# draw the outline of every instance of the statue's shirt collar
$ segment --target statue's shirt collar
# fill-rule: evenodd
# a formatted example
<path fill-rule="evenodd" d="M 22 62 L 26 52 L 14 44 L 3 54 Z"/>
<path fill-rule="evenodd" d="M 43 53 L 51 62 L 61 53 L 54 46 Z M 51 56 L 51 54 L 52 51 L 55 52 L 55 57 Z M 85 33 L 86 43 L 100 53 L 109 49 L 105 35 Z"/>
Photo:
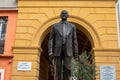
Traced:
<path fill-rule="evenodd" d="M 69 22 L 65 21 L 60 21 L 61 24 L 65 24 L 63 23 L 67 24 Z"/>

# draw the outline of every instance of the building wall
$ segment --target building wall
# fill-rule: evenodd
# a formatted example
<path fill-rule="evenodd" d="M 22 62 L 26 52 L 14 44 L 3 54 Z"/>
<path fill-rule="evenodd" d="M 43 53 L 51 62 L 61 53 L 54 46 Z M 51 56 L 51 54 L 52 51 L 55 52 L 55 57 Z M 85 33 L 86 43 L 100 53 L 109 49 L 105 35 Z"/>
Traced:
<path fill-rule="evenodd" d="M 19 6 L 19 11 L 17 27 L 16 38 L 16 45 L 24 46 L 28 46 L 31 45 L 32 37 L 33 39 L 34 35 L 40 26 L 48 20 L 57 16 L 59 16 L 61 10 L 64 9 L 68 10 L 69 14 L 75 16 L 79 18 L 83 18 L 85 20 L 90 24 L 92 25 L 99 35 L 103 46 L 105 48 L 117 48 L 118 46 L 117 32 L 116 25 L 116 16 L 115 5 L 115 1 L 68 1 L 70 2 L 66 1 L 37 1 L 21 0 L 18 2 Z M 27 24 L 23 24 L 24 21 Z M 26 33 L 23 37 L 22 33 L 23 34 Z M 21 42 L 22 40 L 22 43 L 18 43 Z M 112 37 L 114 38 L 111 38 Z M 113 45 L 115 46 L 112 46 Z"/>
<path fill-rule="evenodd" d="M 38 80 L 39 78 L 39 65 L 43 65 L 48 63 L 41 64 L 40 61 L 40 56 L 42 51 L 41 48 L 42 41 L 46 35 L 50 30 L 49 29 L 50 25 L 51 25 L 60 20 L 59 17 L 60 12 L 64 9 L 68 10 L 70 17 L 69 21 L 77 22 L 79 24 L 83 25 L 85 28 L 91 35 L 93 39 L 95 45 L 93 49 L 95 56 L 95 60 L 96 64 L 98 67 L 98 74 L 99 72 L 99 66 L 102 65 L 114 65 L 116 66 L 117 76 L 117 80 L 119 80 L 119 68 L 117 67 L 120 67 L 119 60 L 120 62 L 119 58 L 120 54 L 118 54 L 120 50 L 118 48 L 118 39 L 116 21 L 115 1 L 113 0 L 88 0 L 82 1 L 84 0 L 78 1 L 79 0 L 73 1 L 74 0 L 68 1 L 64 1 L 58 0 L 60 1 L 40 0 L 19 0 L 18 3 L 19 8 L 18 11 L 19 11 L 18 15 L 17 26 L 15 44 L 13 48 L 14 55 L 13 70 L 12 76 L 12 80 Z M 33 63 L 32 65 L 32 69 L 30 72 L 18 71 L 17 69 L 17 65 L 19 61 L 29 61 Z M 99 74 L 96 78 L 99 80 Z M 80 24 L 77 20 L 81 20 Z M 84 23 L 84 22 L 88 24 L 84 24 Z M 94 36 L 94 32 L 96 33 Z M 98 39 L 99 41 L 96 40 Z"/>
<path fill-rule="evenodd" d="M 13 10 L 17 9 L 17 0 L 13 0 L 9 1 L 7 0 L 3 0 L 5 1 L 0 1 L 0 9 L 4 10 L 5 9 L 13 9 Z"/>
<path fill-rule="evenodd" d="M 6 16 L 8 16 L 8 19 L 6 31 L 5 43 L 4 46 L 5 44 L 4 49 L 4 53 L 2 54 L 0 54 L 0 69 L 4 69 L 5 71 L 4 76 L 4 80 L 10 80 L 11 79 L 12 71 L 12 67 L 13 57 L 13 53 L 12 46 L 14 45 L 15 39 L 16 24 L 17 19 L 16 21 L 17 17 L 17 10 L 0 10 L 0 15 L 1 17 Z"/>

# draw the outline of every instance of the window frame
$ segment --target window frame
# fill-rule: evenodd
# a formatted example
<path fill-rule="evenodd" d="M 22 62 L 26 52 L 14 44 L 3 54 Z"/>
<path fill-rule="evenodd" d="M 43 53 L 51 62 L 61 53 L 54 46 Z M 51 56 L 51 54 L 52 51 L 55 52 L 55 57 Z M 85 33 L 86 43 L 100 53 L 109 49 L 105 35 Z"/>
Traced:
<path fill-rule="evenodd" d="M 5 41 L 5 40 L 6 32 L 8 19 L 8 16 L 0 16 L 0 20 L 1 18 L 0 22 L 1 26 L 0 25 L 1 29 L 0 35 L 2 35 L 0 36 L 1 38 L 0 37 L 0 41 L 3 41 L 1 42 L 0 43 L 0 50 L 1 48 L 0 54 L 4 54 Z M 3 28 L 4 26 L 2 25 L 5 25 L 5 33 L 1 33 L 3 32 Z M 4 35 L 5 35 L 4 37 L 1 37 L 3 34 Z M 2 45 L 3 45 L 3 46 L 2 47 Z"/>

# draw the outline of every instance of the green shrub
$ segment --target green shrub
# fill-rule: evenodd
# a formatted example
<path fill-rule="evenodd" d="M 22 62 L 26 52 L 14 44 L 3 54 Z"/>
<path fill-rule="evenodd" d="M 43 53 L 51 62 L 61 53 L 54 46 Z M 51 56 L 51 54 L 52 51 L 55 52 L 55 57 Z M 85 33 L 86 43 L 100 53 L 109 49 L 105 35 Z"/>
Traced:
<path fill-rule="evenodd" d="M 83 53 L 79 56 L 79 60 L 78 61 L 72 60 L 72 77 L 77 77 L 78 79 L 79 80 L 94 80 L 95 78 L 96 73 L 95 75 L 96 72 L 95 69 L 96 68 L 94 63 L 92 61 L 91 63 L 92 55 L 91 57 L 91 53 L 90 51 L 87 55 L 87 51 L 86 51 L 82 52 Z"/>

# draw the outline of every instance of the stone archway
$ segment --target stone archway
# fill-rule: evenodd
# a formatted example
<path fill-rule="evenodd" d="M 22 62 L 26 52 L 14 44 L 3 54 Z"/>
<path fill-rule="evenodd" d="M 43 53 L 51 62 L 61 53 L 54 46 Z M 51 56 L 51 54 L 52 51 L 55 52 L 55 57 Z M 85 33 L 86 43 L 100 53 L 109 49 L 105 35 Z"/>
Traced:
<path fill-rule="evenodd" d="M 87 36 L 91 42 L 93 47 L 97 48 L 102 47 L 101 42 L 101 41 L 98 34 L 92 25 L 93 24 L 88 24 L 90 23 L 81 18 L 74 16 L 69 16 L 69 17 L 68 21 L 79 24 L 80 26 L 81 24 L 81 27 L 77 27 L 78 29 L 83 31 Z M 49 33 L 51 25 L 55 23 L 60 21 L 60 19 L 57 15 L 57 17 L 52 18 L 47 21 L 41 25 L 37 31 L 36 32 L 34 36 L 32 41 L 31 42 L 31 46 L 35 46 L 38 45 L 38 46 L 42 44 L 42 42 L 47 34 Z"/>
<path fill-rule="evenodd" d="M 50 80 L 49 77 L 50 77 L 49 74 L 49 63 L 47 49 L 48 43 L 47 43 L 48 41 L 50 29 L 52 25 L 53 24 L 60 21 L 59 17 L 54 17 L 56 18 L 53 18 L 47 21 L 40 27 L 39 28 L 35 35 L 34 36 L 33 40 L 31 45 L 33 46 L 36 45 L 40 45 L 40 47 L 42 51 L 40 54 L 40 58 L 39 73 L 39 80 Z M 80 44 L 79 48 L 79 52 L 82 52 L 84 50 L 90 51 L 94 48 L 98 48 L 102 46 L 101 43 L 100 39 L 97 33 L 92 25 L 91 25 L 87 22 L 80 18 L 78 18 L 74 16 L 70 16 L 68 20 L 70 22 L 75 24 L 77 28 L 78 42 L 79 46 Z"/>

